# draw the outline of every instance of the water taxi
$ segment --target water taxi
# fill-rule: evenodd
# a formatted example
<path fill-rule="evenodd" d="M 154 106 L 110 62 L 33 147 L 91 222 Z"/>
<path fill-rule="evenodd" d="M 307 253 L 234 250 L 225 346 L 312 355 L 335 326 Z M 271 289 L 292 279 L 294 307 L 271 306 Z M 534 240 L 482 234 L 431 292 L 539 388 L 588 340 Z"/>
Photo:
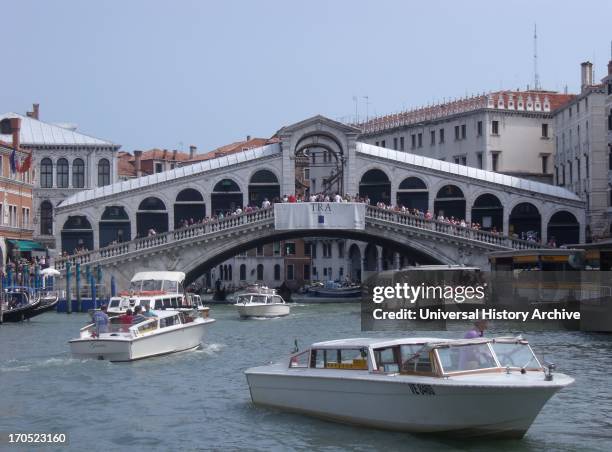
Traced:
<path fill-rule="evenodd" d="M 108 315 L 118 315 L 122 314 L 138 305 L 156 310 L 163 310 L 168 309 L 190 311 L 195 308 L 204 317 L 208 316 L 209 308 L 203 305 L 200 296 L 185 291 L 183 285 L 186 273 L 170 271 L 149 271 L 136 273 L 132 279 L 128 290 L 109 300 Z"/>
<path fill-rule="evenodd" d="M 201 345 L 206 327 L 216 320 L 202 317 L 194 309 L 191 313 L 172 310 L 163 311 L 153 311 L 156 317 L 144 317 L 136 324 L 123 324 L 121 316 L 112 317 L 108 326 L 108 331 L 98 331 L 94 323 L 88 325 L 81 329 L 79 337 L 69 341 L 72 354 L 78 357 L 123 362 L 136 360 L 195 349 Z"/>
<path fill-rule="evenodd" d="M 281 296 L 277 294 L 275 290 L 264 287 L 265 288 L 254 289 L 249 291 L 245 291 L 236 297 L 236 301 L 235 305 L 241 318 L 246 318 L 252 317 L 263 318 L 268 318 L 285 316 L 290 313 L 290 307 Z"/>
<path fill-rule="evenodd" d="M 246 373 L 253 403 L 355 425 L 408 432 L 446 434 L 461 436 L 485 436 L 522 438 L 546 402 L 558 391 L 574 381 L 571 377 L 554 372 L 554 364 L 542 365 L 527 342 L 520 338 L 484 338 L 456 340 L 432 338 L 414 338 L 392 339 L 369 338 L 349 339 L 315 343 L 308 350 L 291 355 L 285 362 L 248 369 Z"/>

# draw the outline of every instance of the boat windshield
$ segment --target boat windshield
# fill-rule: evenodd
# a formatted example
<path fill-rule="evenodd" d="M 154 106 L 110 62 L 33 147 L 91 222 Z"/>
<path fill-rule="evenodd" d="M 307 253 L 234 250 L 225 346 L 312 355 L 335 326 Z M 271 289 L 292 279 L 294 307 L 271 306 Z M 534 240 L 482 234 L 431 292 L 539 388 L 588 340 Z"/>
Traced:
<path fill-rule="evenodd" d="M 129 289 L 131 292 L 135 292 L 140 291 L 142 283 L 142 281 L 140 280 L 138 281 L 131 281 L 130 284 Z"/>
<path fill-rule="evenodd" d="M 164 290 L 167 292 L 173 293 L 177 293 L 178 291 L 178 281 L 164 280 L 163 285 Z"/>
<path fill-rule="evenodd" d="M 488 343 L 475 343 L 477 344 L 457 345 L 452 345 L 437 349 L 439 360 L 444 372 L 449 373 L 470 371 L 494 368 L 499 367 Z"/>
<path fill-rule="evenodd" d="M 507 343 L 509 342 L 494 342 L 492 346 L 495 353 L 501 366 L 506 367 L 526 369 L 534 369 L 538 370 L 542 368 L 540 363 L 530 347 L 527 343 L 521 342 Z"/>
<path fill-rule="evenodd" d="M 253 303 L 267 303 L 269 298 L 264 295 L 253 295 L 251 301 Z"/>
<path fill-rule="evenodd" d="M 244 304 L 249 302 L 251 297 L 250 295 L 242 295 L 237 298 L 237 303 L 242 303 Z"/>
<path fill-rule="evenodd" d="M 160 280 L 143 280 L 142 283 L 142 291 L 160 291 L 162 288 L 162 281 Z"/>

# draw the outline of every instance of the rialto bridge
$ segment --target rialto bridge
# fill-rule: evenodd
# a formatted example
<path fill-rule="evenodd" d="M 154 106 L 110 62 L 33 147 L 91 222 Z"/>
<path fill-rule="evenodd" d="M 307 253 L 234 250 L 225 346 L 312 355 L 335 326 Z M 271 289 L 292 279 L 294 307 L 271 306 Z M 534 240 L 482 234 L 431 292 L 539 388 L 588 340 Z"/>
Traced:
<path fill-rule="evenodd" d="M 182 270 L 193 280 L 214 265 L 242 251 L 262 243 L 307 236 L 344 237 L 392 247 L 417 256 L 417 261 L 486 266 L 486 253 L 495 250 L 540 246 L 520 239 L 528 233 L 544 243 L 554 236 L 557 244 L 583 242 L 585 235 L 585 205 L 575 194 L 563 188 L 358 142 L 359 129 L 319 116 L 279 129 L 272 144 L 160 173 L 77 193 L 58 206 L 54 218 L 54 229 L 61 248 L 71 254 L 78 248 L 90 250 L 67 258 L 56 258 L 56 267 L 64 270 L 66 262 L 100 265 L 119 277 L 120 285 L 139 268 Z M 314 227 L 304 230 L 279 230 L 275 229 L 274 208 L 188 226 L 180 227 L 183 220 L 191 218 L 195 221 L 250 205 L 259 207 L 266 197 L 271 201 L 286 194 L 311 192 L 359 194 L 370 199 L 370 205 L 365 212 L 365 227 L 361 230 L 325 230 Z M 432 212 L 436 218 L 440 215 L 480 223 L 481 229 L 477 231 L 374 207 L 378 201 Z M 149 229 L 157 231 L 155 236 L 147 237 Z"/>

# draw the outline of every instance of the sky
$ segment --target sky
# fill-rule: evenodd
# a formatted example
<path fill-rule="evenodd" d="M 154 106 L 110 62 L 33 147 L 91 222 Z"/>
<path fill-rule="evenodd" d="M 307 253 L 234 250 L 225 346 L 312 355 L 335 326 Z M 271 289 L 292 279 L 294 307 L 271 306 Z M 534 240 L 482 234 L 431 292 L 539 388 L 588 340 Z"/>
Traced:
<path fill-rule="evenodd" d="M 120 144 L 123 150 L 161 148 L 185 150 L 195 144 L 200 153 L 250 136 L 269 137 L 282 127 L 318 114 L 345 121 L 391 113 L 436 102 L 493 90 L 533 87 L 534 74 L 533 43 L 534 23 L 538 31 L 538 69 L 542 89 L 579 91 L 581 61 L 593 61 L 596 81 L 604 77 L 610 56 L 612 1 L 422 1 L 216 0 L 142 0 L 70 1 L 3 0 L 3 68 L 1 72 L 0 111 L 23 113 L 39 102 L 42 121 L 77 123 L 79 131 Z"/>

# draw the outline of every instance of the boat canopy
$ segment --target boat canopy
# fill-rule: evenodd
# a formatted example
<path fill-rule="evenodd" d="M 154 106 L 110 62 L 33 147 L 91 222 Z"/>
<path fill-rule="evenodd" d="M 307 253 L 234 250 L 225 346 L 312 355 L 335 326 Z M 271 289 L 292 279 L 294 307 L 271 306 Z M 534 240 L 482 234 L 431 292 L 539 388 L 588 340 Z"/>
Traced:
<path fill-rule="evenodd" d="M 146 272 L 139 272 L 135 274 L 131 281 L 134 282 L 138 281 L 151 280 L 167 280 L 182 283 L 185 279 L 186 276 L 184 272 L 160 271 L 148 271 Z"/>

